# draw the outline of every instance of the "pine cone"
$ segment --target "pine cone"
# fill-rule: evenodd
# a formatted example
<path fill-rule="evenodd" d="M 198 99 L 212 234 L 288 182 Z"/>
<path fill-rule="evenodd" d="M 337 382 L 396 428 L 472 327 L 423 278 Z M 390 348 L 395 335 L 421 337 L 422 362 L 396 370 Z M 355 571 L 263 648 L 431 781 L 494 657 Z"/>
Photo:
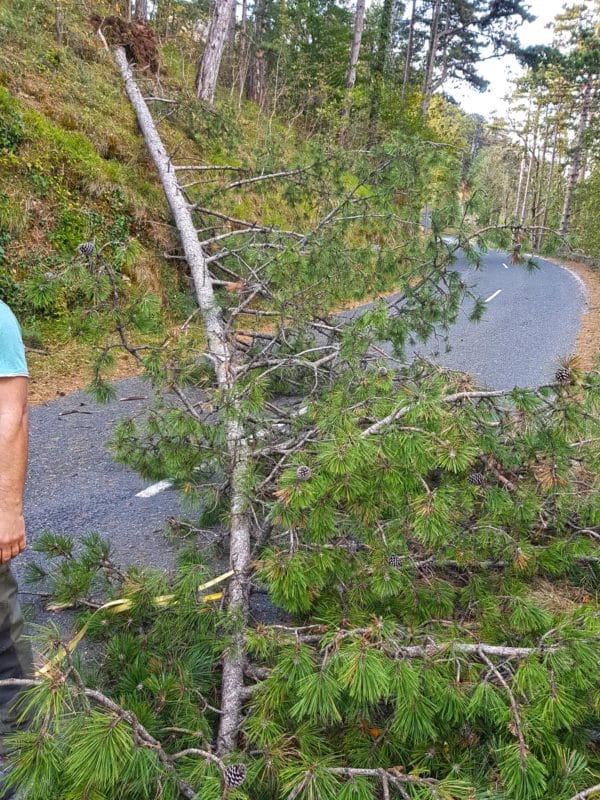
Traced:
<path fill-rule="evenodd" d="M 555 374 L 555 378 L 556 382 L 562 386 L 568 385 L 571 381 L 572 377 L 572 373 L 569 367 L 562 366 L 557 369 Z"/>
<path fill-rule="evenodd" d="M 483 486 L 485 483 L 485 478 L 483 474 L 479 472 L 472 472 L 467 476 L 468 483 L 474 486 Z"/>
<path fill-rule="evenodd" d="M 307 465 L 302 465 L 297 468 L 297 478 L 302 481 L 308 481 L 312 476 L 312 471 Z"/>
<path fill-rule="evenodd" d="M 91 257 L 94 253 L 96 248 L 95 241 L 88 241 L 81 243 L 78 247 L 78 252 L 83 256 L 87 258 Z"/>
<path fill-rule="evenodd" d="M 226 768 L 224 776 L 225 785 L 229 788 L 238 788 L 244 783 L 247 773 L 246 767 L 243 763 L 231 764 Z"/>

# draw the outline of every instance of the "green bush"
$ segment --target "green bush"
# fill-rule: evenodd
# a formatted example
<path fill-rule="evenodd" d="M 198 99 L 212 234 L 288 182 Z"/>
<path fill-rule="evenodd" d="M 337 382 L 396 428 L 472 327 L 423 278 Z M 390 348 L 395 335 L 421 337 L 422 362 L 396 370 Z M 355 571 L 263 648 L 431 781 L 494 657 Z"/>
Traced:
<path fill-rule="evenodd" d="M 15 153 L 20 145 L 25 140 L 25 129 L 23 117 L 17 105 L 10 95 L 4 88 L 0 87 L 0 155 L 8 153 Z"/>

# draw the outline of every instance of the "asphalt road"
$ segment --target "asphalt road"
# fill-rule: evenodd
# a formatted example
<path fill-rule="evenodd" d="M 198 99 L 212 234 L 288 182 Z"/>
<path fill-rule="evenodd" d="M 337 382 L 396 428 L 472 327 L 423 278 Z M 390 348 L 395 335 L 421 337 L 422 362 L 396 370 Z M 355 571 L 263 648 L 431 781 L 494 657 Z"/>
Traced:
<path fill-rule="evenodd" d="M 148 487 L 137 475 L 113 462 L 105 444 L 119 418 L 142 414 L 151 401 L 151 390 L 140 379 L 129 379 L 118 383 L 118 401 L 99 407 L 85 393 L 77 393 L 31 409 L 31 455 L 25 507 L 30 543 L 44 530 L 69 533 L 78 539 L 93 530 L 110 539 L 119 564 L 142 563 L 169 569 L 174 564 L 174 548 L 166 542 L 163 533 L 165 519 L 182 513 L 178 495 L 172 488 L 139 496 Z M 558 357 L 572 353 L 585 303 L 585 291 L 579 278 L 569 271 L 540 260 L 540 269 L 530 275 L 524 268 L 512 266 L 506 253 L 495 250 L 485 256 L 483 269 L 476 270 L 462 262 L 456 267 L 487 303 L 483 321 L 475 325 L 467 320 L 471 305 L 468 301 L 450 335 L 452 352 L 435 356 L 437 362 L 472 373 L 480 383 L 497 388 L 538 385 L 552 379 Z M 30 550 L 14 564 L 19 575 L 28 559 L 40 559 Z M 429 357 L 435 344 L 415 349 Z M 34 617 L 41 618 L 41 607 L 37 601 Z"/>
<path fill-rule="evenodd" d="M 445 352 L 446 343 L 440 338 L 411 348 L 407 356 L 421 356 L 450 368 L 471 373 L 480 385 L 500 389 L 538 386 L 553 380 L 558 358 L 573 353 L 587 294 L 583 282 L 575 273 L 542 259 L 535 259 L 540 268 L 531 274 L 524 267 L 511 265 L 509 253 L 495 250 L 485 254 L 483 268 L 477 269 L 461 258 L 454 268 L 485 302 L 486 309 L 482 320 L 475 324 L 468 319 L 474 302 L 466 298 L 457 321 L 449 334 L 450 352 Z M 348 317 L 361 313 L 359 309 L 344 315 Z"/>

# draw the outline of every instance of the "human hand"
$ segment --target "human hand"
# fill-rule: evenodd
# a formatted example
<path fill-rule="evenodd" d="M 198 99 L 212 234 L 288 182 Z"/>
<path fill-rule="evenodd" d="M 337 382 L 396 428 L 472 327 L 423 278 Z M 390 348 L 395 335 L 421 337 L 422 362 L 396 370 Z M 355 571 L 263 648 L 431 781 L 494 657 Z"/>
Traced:
<path fill-rule="evenodd" d="M 14 511 L 6 511 L 0 510 L 0 564 L 5 564 L 18 555 L 25 549 L 26 543 L 25 523 L 22 513 Z"/>

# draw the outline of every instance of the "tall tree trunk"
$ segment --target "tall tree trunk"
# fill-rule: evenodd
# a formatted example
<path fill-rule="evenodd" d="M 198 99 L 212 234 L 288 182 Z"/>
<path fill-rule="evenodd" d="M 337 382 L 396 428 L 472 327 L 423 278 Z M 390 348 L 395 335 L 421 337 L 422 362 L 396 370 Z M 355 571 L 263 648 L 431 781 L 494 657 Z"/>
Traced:
<path fill-rule="evenodd" d="M 344 139 L 347 127 L 347 120 L 350 112 L 351 100 L 351 92 L 355 85 L 356 79 L 357 66 L 360 52 L 364 27 L 364 20 L 366 0 L 357 0 L 355 13 L 354 30 L 350 54 L 349 68 L 347 73 L 346 84 L 346 92 L 342 116 L 343 122 L 338 137 L 338 141 L 341 145 Z"/>
<path fill-rule="evenodd" d="M 593 80 L 589 76 L 584 86 L 578 126 L 574 142 L 571 151 L 571 163 L 566 182 L 564 202 L 559 231 L 563 237 L 569 233 L 573 197 L 579 173 L 585 134 L 588 126 L 593 84 Z"/>
<path fill-rule="evenodd" d="M 199 308 L 205 324 L 208 351 L 215 368 L 218 387 L 224 391 L 231 390 L 235 383 L 237 367 L 235 353 L 230 344 L 220 308 L 216 301 L 205 255 L 198 238 L 191 210 L 177 179 L 177 172 L 165 148 L 143 96 L 134 78 L 123 47 L 119 47 L 112 51 L 124 81 L 127 94 L 136 114 L 140 129 L 157 170 L 180 237 L 184 253 L 191 272 Z M 235 417 L 227 424 L 226 439 L 230 462 L 231 510 L 230 535 L 230 561 L 234 575 L 230 583 L 228 607 L 236 626 L 223 660 L 221 712 L 218 739 L 218 751 L 222 754 L 235 749 L 241 717 L 245 642 L 245 625 L 248 617 L 249 577 L 251 562 L 250 537 L 251 525 L 245 497 L 245 487 L 247 483 L 248 451 L 243 427 Z"/>
<path fill-rule="evenodd" d="M 382 10 L 378 44 L 373 66 L 373 84 L 371 94 L 371 100 L 369 116 L 369 125 L 368 144 L 371 148 L 377 143 L 378 135 L 378 124 L 381 99 L 391 32 L 391 24 L 393 5 L 393 0 L 384 0 Z"/>
<path fill-rule="evenodd" d="M 524 189 L 522 205 L 519 220 L 522 226 L 526 220 L 528 199 L 534 167 L 536 160 L 536 154 L 539 129 L 540 108 L 538 104 L 534 118 L 534 125 L 532 145 L 529 157 L 529 162 L 527 170 L 527 177 Z"/>
<path fill-rule="evenodd" d="M 540 216 L 544 213 L 545 203 L 543 198 L 544 190 L 544 179 L 546 168 L 547 153 L 550 140 L 550 134 L 549 113 L 546 112 L 544 121 L 543 142 L 540 157 L 537 162 L 534 186 L 531 215 L 532 219 L 532 225 L 537 226 L 540 224 Z M 541 239 L 541 231 L 537 229 L 532 232 L 532 243 L 535 250 L 539 249 L 539 243 Z"/>
<path fill-rule="evenodd" d="M 545 231 L 544 229 L 547 225 L 551 198 L 554 196 L 553 187 L 557 153 L 558 147 L 559 117 L 557 112 L 554 127 L 552 149 L 550 165 L 546 189 L 546 198 L 542 223 L 542 231 L 540 229 L 537 249 L 541 250 L 545 237 Z"/>
<path fill-rule="evenodd" d="M 519 218 L 521 199 L 521 194 L 527 160 L 527 138 L 526 140 L 520 162 L 519 177 L 517 188 L 514 212 L 515 221 Z"/>
<path fill-rule="evenodd" d="M 241 106 L 247 74 L 248 31 L 247 30 L 247 0 L 242 0 L 242 5 L 240 29 L 238 57 L 238 82 L 239 86 L 238 105 Z"/>
<path fill-rule="evenodd" d="M 253 37 L 249 79 L 248 86 L 248 99 L 258 103 L 262 105 L 265 98 L 266 82 L 266 69 L 265 54 L 263 46 L 263 40 L 266 28 L 266 10 L 267 0 L 257 0 L 254 13 Z"/>
<path fill-rule="evenodd" d="M 423 116 L 427 115 L 432 93 L 433 77 L 438 46 L 439 36 L 439 26 L 442 4 L 442 0 L 435 0 L 434 5 L 430 31 L 429 45 L 422 91 L 423 98 L 422 100 L 421 109 Z"/>
<path fill-rule="evenodd" d="M 356 75 L 357 65 L 359 57 L 364 27 L 364 20 L 366 0 L 357 0 L 355 14 L 354 30 L 350 56 L 349 68 L 347 74 L 346 87 L 348 91 L 352 90 L 356 81 Z"/>
<path fill-rule="evenodd" d="M 532 101 L 530 92 L 524 139 L 523 150 L 520 164 L 519 177 L 516 196 L 514 216 L 516 221 L 520 219 L 521 201 L 523 184 L 527 163 L 530 130 L 531 118 L 531 107 Z"/>
<path fill-rule="evenodd" d="M 140 23 L 145 24 L 147 20 L 147 0 L 135 0 L 135 20 Z"/>
<path fill-rule="evenodd" d="M 55 33 L 57 44 L 62 46 L 64 37 L 64 13 L 63 0 L 55 0 Z"/>
<path fill-rule="evenodd" d="M 210 105 L 214 103 L 215 92 L 224 49 L 230 22 L 235 10 L 235 0 L 216 0 L 209 27 L 206 43 L 198 69 L 196 84 L 196 91 L 198 98 Z"/>
<path fill-rule="evenodd" d="M 406 97 L 406 93 L 410 79 L 411 68 L 412 64 L 414 44 L 414 38 L 416 18 L 416 14 L 417 0 L 412 0 L 412 8 L 408 36 L 406 55 L 405 59 L 401 98 L 403 102 Z"/>

